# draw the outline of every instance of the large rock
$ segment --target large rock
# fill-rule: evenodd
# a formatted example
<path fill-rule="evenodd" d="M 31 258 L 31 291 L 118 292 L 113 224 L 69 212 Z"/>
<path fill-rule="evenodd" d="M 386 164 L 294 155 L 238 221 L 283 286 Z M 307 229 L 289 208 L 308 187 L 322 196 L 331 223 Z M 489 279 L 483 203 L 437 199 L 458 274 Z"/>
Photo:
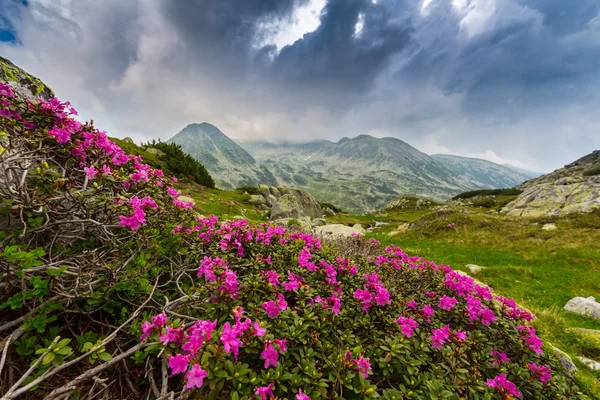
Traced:
<path fill-rule="evenodd" d="M 580 356 L 578 357 L 577 357 L 579 361 L 586 365 L 589 368 L 595 371 L 600 371 L 600 362 L 581 356 Z"/>
<path fill-rule="evenodd" d="M 314 228 L 314 232 L 318 235 L 323 236 L 350 236 L 353 234 L 363 234 L 365 229 L 360 228 L 352 227 L 341 224 L 329 224 L 327 225 L 319 226 Z"/>
<path fill-rule="evenodd" d="M 259 195 L 250 195 L 250 197 L 247 201 L 247 203 L 255 205 L 262 205 L 266 204 L 267 201 L 266 200 L 263 196 Z"/>
<path fill-rule="evenodd" d="M 589 212 L 600 208 L 600 176 L 582 177 L 565 177 L 557 180 L 551 183 L 543 183 L 525 188 L 522 194 L 518 196 L 515 200 L 504 207 L 503 210 L 510 216 L 538 217 L 551 216 L 559 216 L 579 212 Z"/>
<path fill-rule="evenodd" d="M 5 58 L 0 57 L 0 81 L 10 83 L 16 96 L 33 100 L 41 97 L 45 100 L 48 100 L 54 96 L 53 91 L 40 80 L 21 69 Z"/>
<path fill-rule="evenodd" d="M 596 319 L 600 319 L 600 303 L 596 302 L 595 297 L 582 298 L 584 297 L 575 297 L 568 301 L 568 302 L 564 307 L 565 310 L 573 312 Z"/>
<path fill-rule="evenodd" d="M 577 366 L 575 365 L 570 356 L 555 346 L 548 342 L 547 341 L 547 345 L 551 347 L 554 353 L 560 362 L 563 368 L 565 373 L 569 376 L 573 376 L 578 370 Z"/>
<path fill-rule="evenodd" d="M 319 218 L 323 216 L 323 212 L 317 201 L 310 194 L 299 190 L 291 189 L 286 193 L 279 197 L 274 204 L 271 205 L 270 219 L 291 218 L 310 217 L 311 219 L 315 218 Z"/>

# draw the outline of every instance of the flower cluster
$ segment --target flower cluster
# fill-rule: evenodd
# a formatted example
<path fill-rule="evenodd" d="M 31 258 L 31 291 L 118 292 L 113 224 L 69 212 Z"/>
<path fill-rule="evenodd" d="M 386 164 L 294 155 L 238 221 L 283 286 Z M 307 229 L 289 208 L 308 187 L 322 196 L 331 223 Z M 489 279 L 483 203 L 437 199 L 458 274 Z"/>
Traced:
<path fill-rule="evenodd" d="M 363 274 L 363 278 L 367 281 L 363 289 L 356 289 L 352 295 L 361 302 L 361 307 L 364 312 L 367 312 L 368 310 L 374 303 L 379 306 L 384 306 L 391 303 L 389 291 L 385 287 L 380 281 L 379 277 L 375 271 L 370 274 Z"/>
<path fill-rule="evenodd" d="M 506 374 L 500 374 L 494 378 L 487 381 L 486 384 L 488 386 L 495 389 L 503 395 L 508 395 L 520 398 L 523 396 L 517 389 L 516 385 L 512 382 L 508 380 Z"/>

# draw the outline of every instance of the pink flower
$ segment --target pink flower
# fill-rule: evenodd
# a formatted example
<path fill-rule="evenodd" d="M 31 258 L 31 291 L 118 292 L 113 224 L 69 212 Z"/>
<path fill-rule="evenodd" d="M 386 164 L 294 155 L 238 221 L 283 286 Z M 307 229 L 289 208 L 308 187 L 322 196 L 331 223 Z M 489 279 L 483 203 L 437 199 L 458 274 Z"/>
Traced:
<path fill-rule="evenodd" d="M 261 328 L 260 323 L 259 321 L 255 321 L 253 325 L 254 329 L 253 334 L 259 337 L 263 337 L 266 333 L 266 328 Z"/>
<path fill-rule="evenodd" d="M 261 353 L 261 358 L 265 359 L 264 366 L 265 369 L 272 365 L 273 367 L 277 367 L 278 363 L 279 354 L 278 353 L 275 349 L 272 344 L 269 344 Z"/>
<path fill-rule="evenodd" d="M 443 344 L 445 344 L 448 339 L 449 339 L 451 332 L 448 324 L 444 327 L 436 329 L 432 329 L 432 334 L 431 339 L 432 343 L 432 347 L 439 349 L 441 348 Z"/>
<path fill-rule="evenodd" d="M 183 337 L 182 338 L 183 331 L 179 328 L 173 328 L 169 326 L 168 326 L 166 331 L 167 332 L 160 336 L 159 341 L 164 345 L 174 342 L 174 343 L 178 343 L 182 341 Z"/>
<path fill-rule="evenodd" d="M 551 375 L 552 371 L 549 367 L 542 365 L 538 366 L 537 364 L 527 364 L 527 367 L 530 371 L 533 377 L 539 379 L 542 383 L 544 386 L 549 380 L 553 379 Z"/>
<path fill-rule="evenodd" d="M 360 289 L 356 289 L 353 294 L 354 297 L 359 300 L 362 304 L 362 310 L 366 313 L 371 306 L 371 304 L 373 298 L 372 294 L 367 290 Z"/>
<path fill-rule="evenodd" d="M 172 187 L 170 187 L 167 189 L 167 193 L 172 197 L 179 197 L 179 195 L 180 195 L 178 191 Z"/>
<path fill-rule="evenodd" d="M 156 327 L 163 327 L 166 323 L 167 318 L 166 314 L 162 313 L 152 317 L 152 324 Z"/>
<path fill-rule="evenodd" d="M 174 356 L 170 356 L 169 361 L 169 367 L 170 367 L 172 371 L 171 376 L 185 372 L 187 369 L 188 364 L 189 360 L 189 358 L 190 357 L 179 354 Z"/>
<path fill-rule="evenodd" d="M 375 287 L 376 294 L 375 297 L 375 301 L 378 306 L 384 306 L 391 303 L 389 291 L 381 284 L 380 284 Z"/>
<path fill-rule="evenodd" d="M 269 385 L 264 387 L 260 387 L 255 390 L 255 395 L 260 396 L 260 400 L 265 400 L 268 398 L 265 396 L 269 395 L 269 398 L 273 398 L 274 396 L 272 389 L 274 388 L 274 383 L 270 383 Z"/>
<path fill-rule="evenodd" d="M 94 179 L 98 172 L 93 164 L 89 167 L 84 167 L 84 171 L 86 174 L 87 178 L 91 180 Z"/>
<path fill-rule="evenodd" d="M 103 164 L 102 169 L 102 173 L 105 175 L 112 175 L 112 171 L 111 171 L 110 167 L 109 167 L 105 164 Z"/>
<path fill-rule="evenodd" d="M 401 330 L 402 334 L 409 338 L 413 335 L 414 331 L 414 329 L 418 327 L 420 325 L 411 317 L 406 318 L 401 316 L 395 321 L 401 326 Z"/>
<path fill-rule="evenodd" d="M 407 303 L 407 307 L 412 309 L 415 310 L 417 309 L 417 304 L 415 300 L 412 300 Z"/>
<path fill-rule="evenodd" d="M 491 362 L 491 366 L 494 367 L 502 365 L 504 363 L 508 363 L 512 361 L 507 357 L 506 353 L 497 351 L 492 349 L 491 354 L 494 360 Z"/>
<path fill-rule="evenodd" d="M 197 388 L 201 388 L 203 384 L 203 379 L 207 377 L 208 373 L 204 370 L 198 364 L 194 364 L 191 369 L 186 375 L 187 382 L 186 387 L 188 389 L 195 387 Z"/>
<path fill-rule="evenodd" d="M 240 347 L 242 343 L 238 338 L 237 331 L 231 328 L 229 322 L 226 322 L 223 326 L 223 330 L 220 338 L 222 343 L 223 343 L 225 352 L 229 353 L 233 352 L 235 358 L 237 359 L 238 352 Z"/>
<path fill-rule="evenodd" d="M 507 380 L 506 374 L 500 374 L 493 379 L 487 380 L 486 385 L 493 388 L 497 390 L 502 394 L 506 394 L 514 396 L 520 398 L 522 395 L 517 389 L 515 384 Z"/>
<path fill-rule="evenodd" d="M 287 351 L 287 341 L 284 337 L 284 339 L 274 339 L 274 342 L 279 345 L 279 349 L 281 353 L 283 353 Z"/>
<path fill-rule="evenodd" d="M 143 340 L 149 336 L 154 328 L 153 324 L 148 321 L 144 321 L 144 322 L 141 326 L 142 331 L 142 335 L 140 336 L 140 340 Z"/>
<path fill-rule="evenodd" d="M 311 400 L 309 396 L 304 393 L 303 392 L 301 388 L 300 387 L 298 394 L 296 396 L 296 400 Z"/>
<path fill-rule="evenodd" d="M 282 287 L 287 291 L 291 291 L 298 290 L 298 289 L 300 285 L 301 279 L 294 274 L 288 271 L 288 282 L 283 282 Z"/>
<path fill-rule="evenodd" d="M 540 338 L 536 335 L 536 331 L 534 327 L 528 326 L 518 325 L 518 331 L 526 333 L 521 337 L 535 353 L 539 354 L 543 353 L 542 347 L 543 343 Z"/>
<path fill-rule="evenodd" d="M 485 325 L 489 325 L 497 319 L 493 311 L 486 307 L 480 311 L 481 323 Z"/>
<path fill-rule="evenodd" d="M 261 275 L 263 275 L 267 281 L 269 283 L 274 286 L 276 286 L 280 284 L 279 277 L 278 273 L 276 271 L 272 270 L 268 270 L 266 271 L 260 271 Z"/>
<path fill-rule="evenodd" d="M 442 308 L 444 310 L 449 311 L 458 303 L 457 299 L 453 297 L 443 296 L 439 301 L 438 307 Z"/>
<path fill-rule="evenodd" d="M 285 300 L 285 298 L 282 294 L 278 294 L 278 300 L 265 302 L 263 303 L 262 307 L 267 313 L 268 317 L 277 317 L 281 311 L 285 310 L 288 306 L 288 304 Z"/>
<path fill-rule="evenodd" d="M 358 370 L 363 376 L 366 379 L 370 373 L 372 373 L 369 359 L 361 356 L 359 359 L 355 359 L 351 360 L 357 365 Z"/>
<path fill-rule="evenodd" d="M 454 334 L 454 336 L 458 341 L 463 342 L 466 340 L 466 336 L 467 336 L 466 332 L 459 330 L 457 330 Z"/>
<path fill-rule="evenodd" d="M 422 308 L 421 312 L 426 320 L 429 322 L 430 322 L 430 318 L 435 312 L 433 308 L 428 304 Z"/>
<path fill-rule="evenodd" d="M 140 226 L 146 223 L 145 214 L 141 209 L 137 209 L 128 217 L 123 216 L 125 215 L 120 215 L 119 217 L 121 221 L 120 226 L 128 227 L 132 230 L 138 230 Z"/>

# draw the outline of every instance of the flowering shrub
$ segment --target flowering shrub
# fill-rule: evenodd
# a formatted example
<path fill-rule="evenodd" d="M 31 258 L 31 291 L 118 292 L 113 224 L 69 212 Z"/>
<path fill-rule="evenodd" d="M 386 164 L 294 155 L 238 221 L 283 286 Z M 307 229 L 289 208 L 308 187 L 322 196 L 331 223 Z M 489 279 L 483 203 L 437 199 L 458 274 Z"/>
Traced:
<path fill-rule="evenodd" d="M 124 152 L 90 124 L 81 124 L 72 118 L 76 111 L 55 99 L 32 104 L 15 98 L 9 86 L 1 85 L 0 96 L 3 111 L 0 123 L 8 138 L 3 143 L 0 195 L 9 208 L 8 232 L 2 241 L 3 281 L 9 282 L 2 307 L 10 311 L 1 321 L 0 332 L 10 332 L 1 343 L 4 349 L 16 342 L 25 356 L 19 372 L 24 377 L 5 384 L 5 398 L 14 398 L 32 389 L 53 398 L 73 392 L 113 391 L 113 397 L 176 397 L 189 390 L 198 398 L 266 399 L 277 398 L 313 399 L 328 398 L 441 399 L 584 398 L 551 354 L 545 351 L 530 322 L 533 317 L 509 299 L 498 296 L 447 266 L 409 255 L 396 246 L 383 247 L 376 241 L 353 236 L 345 242 L 326 243 L 311 235 L 264 224 L 253 226 L 246 220 L 224 221 L 195 214 L 191 205 L 180 202 L 170 179 Z M 58 338 L 64 334 L 82 345 L 74 349 Z"/>

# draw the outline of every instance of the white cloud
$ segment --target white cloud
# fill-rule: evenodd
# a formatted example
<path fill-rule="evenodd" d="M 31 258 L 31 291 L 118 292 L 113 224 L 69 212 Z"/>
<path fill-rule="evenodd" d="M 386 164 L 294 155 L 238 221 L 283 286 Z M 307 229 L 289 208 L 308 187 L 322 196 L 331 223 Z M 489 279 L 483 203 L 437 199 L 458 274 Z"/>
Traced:
<path fill-rule="evenodd" d="M 321 12 L 326 4 L 327 0 L 310 0 L 306 5 L 296 8 L 290 18 L 284 20 L 270 21 L 263 27 L 265 30 L 275 32 L 263 40 L 259 45 L 259 47 L 270 44 L 276 45 L 279 50 L 287 45 L 291 45 L 297 40 L 302 38 L 304 34 L 312 32 L 317 29 L 320 23 L 320 18 Z"/>

